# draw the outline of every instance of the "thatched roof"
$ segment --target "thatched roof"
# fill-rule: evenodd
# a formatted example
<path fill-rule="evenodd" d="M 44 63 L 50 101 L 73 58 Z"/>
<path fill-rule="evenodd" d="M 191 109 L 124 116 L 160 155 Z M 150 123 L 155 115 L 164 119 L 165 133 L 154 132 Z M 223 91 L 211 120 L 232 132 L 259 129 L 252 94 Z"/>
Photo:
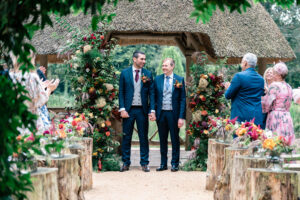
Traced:
<path fill-rule="evenodd" d="M 255 4 L 243 14 L 217 11 L 208 24 L 201 23 L 196 24 L 194 19 L 189 18 L 190 14 L 193 10 L 192 0 L 135 0 L 134 2 L 122 1 L 119 2 L 115 11 L 117 14 L 110 26 L 107 28 L 108 32 L 107 39 L 114 37 L 118 38 L 121 45 L 143 43 L 169 45 L 178 45 L 186 55 L 196 50 L 205 50 L 212 58 L 229 57 L 232 61 L 238 60 L 247 52 L 255 53 L 260 58 L 264 58 L 268 64 L 276 60 L 288 61 L 295 58 L 295 54 L 282 34 L 277 26 L 261 4 Z M 54 33 L 71 37 L 61 26 L 60 28 L 56 22 L 53 28 L 47 27 L 35 35 L 33 42 L 39 54 L 56 54 L 59 46 L 64 43 L 66 39 L 58 38 L 54 38 Z M 77 15 L 65 17 L 72 24 L 82 27 L 90 25 L 90 16 Z"/>

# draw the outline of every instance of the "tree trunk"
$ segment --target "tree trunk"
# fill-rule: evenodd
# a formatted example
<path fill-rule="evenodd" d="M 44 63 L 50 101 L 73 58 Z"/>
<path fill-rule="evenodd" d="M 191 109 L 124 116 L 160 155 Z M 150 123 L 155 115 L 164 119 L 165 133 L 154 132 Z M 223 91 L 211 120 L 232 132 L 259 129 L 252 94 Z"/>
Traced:
<path fill-rule="evenodd" d="M 248 168 L 246 175 L 246 182 L 247 200 L 267 200 L 271 199 L 274 200 L 296 200 L 298 196 L 298 185 L 299 181 L 298 172 L 294 171 L 285 170 L 278 172 L 271 171 L 270 169 L 256 168 Z"/>
<path fill-rule="evenodd" d="M 81 185 L 83 189 L 83 190 L 87 190 L 92 189 L 93 185 L 93 181 L 92 176 L 93 172 L 92 161 L 93 143 L 93 139 L 92 138 L 84 137 L 80 143 L 81 144 L 83 148 L 70 148 L 71 153 L 79 156 L 79 161 L 80 171 L 79 175 L 81 179 Z"/>
<path fill-rule="evenodd" d="M 206 181 L 206 190 L 214 190 L 217 180 L 217 178 L 221 175 L 224 164 L 224 150 L 225 148 L 230 146 L 230 144 L 222 142 L 217 141 L 214 139 L 209 139 L 208 144 L 208 158 L 207 162 Z"/>
<path fill-rule="evenodd" d="M 27 192 L 26 194 L 29 200 L 58 200 L 59 198 L 59 194 L 57 178 L 58 169 L 56 168 L 38 168 L 38 172 L 31 173 L 31 179 L 33 188 L 33 192 Z"/>
<path fill-rule="evenodd" d="M 122 142 L 122 132 L 123 134 L 122 125 L 122 121 L 115 118 L 111 118 L 112 128 L 115 132 L 113 134 L 113 139 L 117 141 L 121 144 Z M 121 155 L 121 146 L 120 144 L 117 150 L 117 153 Z"/>
<path fill-rule="evenodd" d="M 267 166 L 267 162 L 266 158 L 259 158 L 247 156 L 235 156 L 233 162 L 231 178 L 231 182 L 230 199 L 233 200 L 247 200 L 246 189 L 246 179 L 245 175 L 247 171 L 248 168 L 266 168 Z"/>
<path fill-rule="evenodd" d="M 231 188 L 230 179 L 232 172 L 233 164 L 233 160 L 234 156 L 241 155 L 246 155 L 248 154 L 248 150 L 244 148 L 230 147 L 226 147 L 224 153 L 225 157 L 224 161 L 224 165 L 222 170 L 222 174 L 221 175 L 219 180 L 218 178 L 214 191 L 214 199 L 217 200 L 229 200 L 230 198 L 230 190 Z"/>
<path fill-rule="evenodd" d="M 58 168 L 58 174 L 57 181 L 58 179 L 59 199 L 62 200 L 83 200 L 84 198 L 83 191 L 81 185 L 80 177 L 79 175 L 80 171 L 79 162 L 79 155 L 69 154 L 67 155 L 66 155 L 62 158 L 50 158 L 50 160 L 46 162 L 44 162 L 45 158 L 42 158 L 42 162 L 39 162 L 39 165 L 47 165 L 47 167 L 54 168 Z"/>

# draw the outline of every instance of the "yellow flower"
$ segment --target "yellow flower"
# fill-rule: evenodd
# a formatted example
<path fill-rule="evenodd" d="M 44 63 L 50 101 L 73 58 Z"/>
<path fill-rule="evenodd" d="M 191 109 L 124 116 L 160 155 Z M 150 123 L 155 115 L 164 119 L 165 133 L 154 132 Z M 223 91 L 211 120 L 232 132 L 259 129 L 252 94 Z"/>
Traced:
<path fill-rule="evenodd" d="M 77 112 L 76 111 L 75 116 L 78 116 L 80 114 Z"/>
<path fill-rule="evenodd" d="M 208 130 L 204 130 L 204 134 L 208 134 L 210 132 Z"/>
<path fill-rule="evenodd" d="M 231 130 L 231 126 L 229 124 L 225 126 L 225 130 L 227 131 Z"/>
<path fill-rule="evenodd" d="M 217 108 L 215 111 L 216 114 L 220 112 L 219 111 Z"/>
<path fill-rule="evenodd" d="M 102 127 L 104 128 L 105 127 L 105 123 L 102 123 L 101 126 Z"/>
<path fill-rule="evenodd" d="M 265 140 L 264 140 L 263 144 L 263 148 L 266 149 L 268 149 L 273 150 L 273 149 L 276 145 L 276 144 L 273 139 L 267 139 Z"/>
<path fill-rule="evenodd" d="M 89 117 L 91 118 L 95 117 L 93 115 L 93 113 L 89 113 Z"/>
<path fill-rule="evenodd" d="M 97 156 L 98 154 L 98 152 L 94 152 L 93 155 L 93 156 Z"/>

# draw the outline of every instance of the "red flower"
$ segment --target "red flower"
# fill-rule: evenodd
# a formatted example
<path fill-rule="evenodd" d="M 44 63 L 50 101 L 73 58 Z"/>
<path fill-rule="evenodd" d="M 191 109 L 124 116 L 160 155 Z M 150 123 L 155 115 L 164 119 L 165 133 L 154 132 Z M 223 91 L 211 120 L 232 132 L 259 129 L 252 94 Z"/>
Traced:
<path fill-rule="evenodd" d="M 195 126 L 198 128 L 200 128 L 200 125 L 198 124 Z"/>
<path fill-rule="evenodd" d="M 100 38 L 102 41 L 104 39 L 104 35 L 101 35 Z"/>
<path fill-rule="evenodd" d="M 85 41 L 88 39 L 85 37 L 82 39 Z"/>
<path fill-rule="evenodd" d="M 93 42 L 90 44 L 94 45 L 96 43 Z"/>
<path fill-rule="evenodd" d="M 189 126 L 191 129 L 193 127 L 191 123 Z"/>
<path fill-rule="evenodd" d="M 74 119 L 72 122 L 72 126 L 76 126 L 77 124 L 77 123 Z"/>
<path fill-rule="evenodd" d="M 110 132 L 108 131 L 105 133 L 108 138 L 110 136 Z"/>
<path fill-rule="evenodd" d="M 94 36 L 93 32 L 91 35 L 91 38 L 95 37 Z"/>
<path fill-rule="evenodd" d="M 59 129 L 63 129 L 64 127 L 64 125 L 63 124 L 59 124 Z"/>

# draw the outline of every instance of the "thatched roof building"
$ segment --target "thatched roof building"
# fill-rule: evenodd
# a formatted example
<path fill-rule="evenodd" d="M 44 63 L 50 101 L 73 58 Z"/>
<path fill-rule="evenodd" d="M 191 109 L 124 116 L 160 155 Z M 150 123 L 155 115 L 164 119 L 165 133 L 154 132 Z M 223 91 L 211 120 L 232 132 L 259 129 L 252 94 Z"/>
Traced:
<path fill-rule="evenodd" d="M 124 45 L 137 44 L 141 43 L 148 44 L 177 45 L 188 59 L 193 52 L 203 50 L 207 52 L 211 59 L 228 57 L 228 63 L 239 63 L 243 55 L 248 52 L 255 53 L 259 58 L 260 72 L 264 71 L 265 65 L 279 60 L 288 61 L 295 58 L 295 54 L 282 34 L 272 19 L 261 4 L 253 4 L 251 9 L 243 14 L 216 11 L 210 22 L 206 24 L 200 23 L 196 24 L 194 19 L 189 17 L 194 8 L 191 0 L 135 0 L 134 2 L 120 1 L 115 10 L 116 16 L 113 21 L 107 29 L 109 33 L 105 36 L 108 40 L 113 37 L 119 39 L 119 44 Z M 65 43 L 66 38 L 58 38 L 53 35 L 64 35 L 68 38 L 70 34 L 56 23 L 53 28 L 47 27 L 34 36 L 33 43 L 40 55 L 47 55 L 48 61 L 57 60 L 56 56 L 59 46 Z M 91 17 L 80 15 L 76 16 L 69 16 L 65 19 L 72 24 L 80 27 L 89 26 Z"/>

